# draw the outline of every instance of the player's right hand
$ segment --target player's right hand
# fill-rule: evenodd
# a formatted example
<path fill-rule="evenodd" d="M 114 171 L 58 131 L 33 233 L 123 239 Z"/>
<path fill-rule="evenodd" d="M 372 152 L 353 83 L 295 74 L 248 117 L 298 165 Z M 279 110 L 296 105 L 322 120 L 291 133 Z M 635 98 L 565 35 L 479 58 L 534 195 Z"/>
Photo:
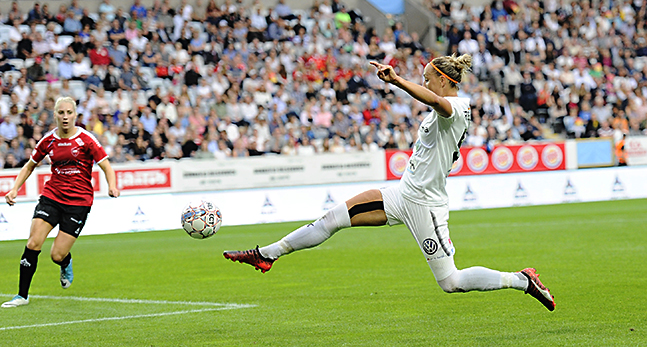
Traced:
<path fill-rule="evenodd" d="M 10 190 L 5 196 L 6 203 L 11 206 L 13 206 L 15 203 L 15 199 L 18 193 L 13 190 Z"/>

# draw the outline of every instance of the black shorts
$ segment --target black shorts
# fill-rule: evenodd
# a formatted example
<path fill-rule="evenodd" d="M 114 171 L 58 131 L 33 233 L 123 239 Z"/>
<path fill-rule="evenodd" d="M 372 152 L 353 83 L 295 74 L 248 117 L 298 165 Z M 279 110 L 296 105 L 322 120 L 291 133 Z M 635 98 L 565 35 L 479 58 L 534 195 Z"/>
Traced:
<path fill-rule="evenodd" d="M 39 218 L 47 222 L 53 226 L 59 225 L 59 230 L 74 237 L 78 237 L 86 222 L 87 216 L 91 210 L 91 206 L 76 206 L 63 204 L 44 196 L 41 196 L 34 212 L 33 218 Z"/>

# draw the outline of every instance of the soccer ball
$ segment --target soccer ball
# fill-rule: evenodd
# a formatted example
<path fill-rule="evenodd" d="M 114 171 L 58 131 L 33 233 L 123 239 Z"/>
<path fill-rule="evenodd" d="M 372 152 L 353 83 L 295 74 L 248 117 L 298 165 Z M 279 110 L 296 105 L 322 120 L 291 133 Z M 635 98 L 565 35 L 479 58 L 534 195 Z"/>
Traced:
<path fill-rule="evenodd" d="M 204 200 L 189 203 L 184 209 L 181 216 L 181 220 L 182 226 L 189 236 L 198 239 L 203 239 L 214 235 L 219 229 L 222 222 L 221 210 L 211 202 Z"/>

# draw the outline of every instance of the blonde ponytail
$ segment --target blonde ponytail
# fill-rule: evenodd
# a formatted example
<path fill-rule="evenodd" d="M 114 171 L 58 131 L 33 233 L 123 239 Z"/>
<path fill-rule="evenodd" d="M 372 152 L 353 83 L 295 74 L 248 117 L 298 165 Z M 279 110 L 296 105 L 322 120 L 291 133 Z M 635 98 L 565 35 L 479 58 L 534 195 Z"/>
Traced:
<path fill-rule="evenodd" d="M 464 79 L 471 70 L 472 62 L 472 55 L 466 54 L 457 57 L 455 53 L 451 56 L 444 56 L 433 59 L 431 63 L 443 73 L 450 77 L 453 81 L 449 80 L 452 86 L 457 88 L 459 83 Z"/>

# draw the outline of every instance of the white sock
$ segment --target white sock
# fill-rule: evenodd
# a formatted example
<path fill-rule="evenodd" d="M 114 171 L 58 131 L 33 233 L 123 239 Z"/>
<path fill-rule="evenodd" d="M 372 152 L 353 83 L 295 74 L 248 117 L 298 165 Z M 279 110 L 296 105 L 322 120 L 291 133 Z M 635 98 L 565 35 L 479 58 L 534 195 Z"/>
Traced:
<path fill-rule="evenodd" d="M 521 290 L 525 290 L 527 286 L 527 279 L 522 275 L 518 273 L 511 273 L 501 272 L 478 266 L 455 271 L 447 278 L 438 282 L 442 289 L 448 292 L 466 292 L 475 290 L 482 291 L 488 291 L 506 288 L 513 288 Z"/>
<path fill-rule="evenodd" d="M 513 273 L 501 272 L 501 288 L 512 288 L 520 290 L 525 290 L 528 285 L 528 280 L 525 276 L 518 272 Z"/>
<path fill-rule="evenodd" d="M 314 247 L 320 244 L 329 238 L 340 229 L 346 228 L 351 226 L 350 218 L 346 204 L 342 203 L 326 212 L 323 216 L 312 223 L 303 226 L 292 232 L 277 242 L 259 249 L 262 256 L 271 259 L 276 259 L 281 256 L 299 250 Z"/>

